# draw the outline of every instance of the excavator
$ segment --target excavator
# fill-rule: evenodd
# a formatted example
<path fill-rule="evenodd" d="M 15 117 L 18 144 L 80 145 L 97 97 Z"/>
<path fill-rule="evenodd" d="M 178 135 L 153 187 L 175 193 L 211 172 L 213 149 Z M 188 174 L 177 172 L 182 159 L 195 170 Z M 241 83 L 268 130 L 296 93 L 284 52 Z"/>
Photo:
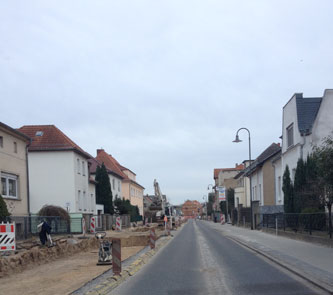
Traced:
<path fill-rule="evenodd" d="M 154 178 L 154 196 L 150 197 L 152 201 L 151 205 L 149 206 L 149 210 L 148 215 L 152 218 L 153 222 L 157 222 L 158 223 L 163 224 L 163 220 L 165 215 L 169 215 L 170 207 L 169 209 L 169 204 L 165 195 L 162 194 L 160 187 L 158 182 Z"/>

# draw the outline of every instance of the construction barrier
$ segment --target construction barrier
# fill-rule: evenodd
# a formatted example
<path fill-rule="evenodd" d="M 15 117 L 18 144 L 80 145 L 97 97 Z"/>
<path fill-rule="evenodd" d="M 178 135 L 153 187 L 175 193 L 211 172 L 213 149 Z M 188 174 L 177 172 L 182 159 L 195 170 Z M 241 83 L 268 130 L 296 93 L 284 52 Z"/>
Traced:
<path fill-rule="evenodd" d="M 16 250 L 15 235 L 15 223 L 1 223 L 0 226 L 0 251 L 14 251 Z"/>
<path fill-rule="evenodd" d="M 112 240 L 112 267 L 114 275 L 120 275 L 121 271 L 121 239 L 115 238 L 113 239 Z"/>
<path fill-rule="evenodd" d="M 152 228 L 150 230 L 150 248 L 153 249 L 155 248 L 155 244 L 156 238 L 155 230 L 156 229 Z"/>
<path fill-rule="evenodd" d="M 121 223 L 122 225 L 121 221 L 121 217 L 116 217 L 116 231 L 120 231 L 119 232 L 121 231 Z"/>
<path fill-rule="evenodd" d="M 90 222 L 90 231 L 92 234 L 96 233 L 96 217 L 91 217 Z"/>
<path fill-rule="evenodd" d="M 225 216 L 223 213 L 221 216 L 221 224 L 225 224 Z"/>

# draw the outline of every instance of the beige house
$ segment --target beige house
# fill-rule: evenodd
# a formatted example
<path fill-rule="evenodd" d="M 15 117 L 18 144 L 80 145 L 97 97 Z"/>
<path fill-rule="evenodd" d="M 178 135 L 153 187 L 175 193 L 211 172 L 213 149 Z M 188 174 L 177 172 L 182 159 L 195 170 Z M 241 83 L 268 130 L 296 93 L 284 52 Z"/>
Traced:
<path fill-rule="evenodd" d="M 245 169 L 245 176 L 251 178 L 252 186 L 252 201 L 259 201 L 260 213 L 275 213 L 281 211 L 281 206 L 277 206 L 275 192 L 275 175 L 273 163 L 274 159 L 281 153 L 281 148 L 279 144 L 273 143 L 268 147 L 252 162 L 250 166 Z"/>
<path fill-rule="evenodd" d="M 122 198 L 130 200 L 131 205 L 138 206 L 140 214 L 143 216 L 144 212 L 143 199 L 144 187 L 137 183 L 136 178 L 136 174 L 129 169 L 119 164 L 119 162 L 111 155 L 107 153 L 102 149 L 97 149 L 97 155 L 96 160 L 105 165 L 107 169 L 113 173 L 113 177 L 117 177 L 116 182 L 121 184 L 121 188 L 119 191 L 121 194 Z"/>
<path fill-rule="evenodd" d="M 27 149 L 30 142 L 30 138 L 5 124 L 0 122 L 0 171 L 1 177 L 0 192 L 7 205 L 8 210 L 12 216 L 24 216 L 28 215 L 30 211 L 29 204 L 29 189 L 28 170 Z"/>
<path fill-rule="evenodd" d="M 226 190 L 230 188 L 236 188 L 238 183 L 238 180 L 233 178 L 239 173 L 239 172 L 243 170 L 245 166 L 243 164 L 239 164 L 238 166 L 237 162 L 234 168 L 222 168 L 214 169 L 214 173 L 215 189 L 220 186 L 224 186 Z M 216 189 L 215 198 L 214 210 L 220 211 L 218 193 Z"/>

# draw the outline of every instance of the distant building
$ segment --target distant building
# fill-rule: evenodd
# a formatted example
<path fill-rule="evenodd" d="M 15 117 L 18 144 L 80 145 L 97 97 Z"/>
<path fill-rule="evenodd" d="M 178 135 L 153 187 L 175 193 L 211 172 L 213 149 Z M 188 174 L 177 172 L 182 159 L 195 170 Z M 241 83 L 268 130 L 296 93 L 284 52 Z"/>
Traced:
<path fill-rule="evenodd" d="M 17 215 L 28 215 L 29 213 L 28 165 L 27 151 L 30 141 L 29 137 L 3 123 L 0 122 L 0 173 L 1 179 L 0 188 L 0 192 L 7 206 L 9 213 L 14 216 Z"/>
<path fill-rule="evenodd" d="M 234 178 L 237 174 L 245 168 L 244 164 L 237 164 L 237 162 L 234 168 L 222 168 L 214 169 L 214 173 L 215 189 L 216 189 L 215 196 L 215 203 L 213 206 L 213 210 L 218 211 L 220 211 L 219 201 L 217 187 L 223 186 L 226 190 L 230 188 L 236 188 L 237 186 L 238 181 Z"/>
<path fill-rule="evenodd" d="M 202 215 L 203 214 L 202 203 L 201 205 L 199 201 L 193 200 L 195 201 L 187 200 L 182 206 L 181 210 L 185 218 L 195 218 Z"/>

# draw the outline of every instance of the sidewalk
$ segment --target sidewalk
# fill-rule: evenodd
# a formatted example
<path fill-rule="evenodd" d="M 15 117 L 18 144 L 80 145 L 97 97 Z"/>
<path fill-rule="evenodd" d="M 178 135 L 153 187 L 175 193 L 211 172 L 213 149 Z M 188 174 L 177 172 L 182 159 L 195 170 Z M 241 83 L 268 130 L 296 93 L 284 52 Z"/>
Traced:
<path fill-rule="evenodd" d="M 322 287 L 333 294 L 333 248 L 318 245 L 261 232 L 256 230 L 245 229 L 227 224 L 223 225 L 216 223 L 210 223 L 213 227 L 225 235 L 258 252 L 306 279 Z"/>

